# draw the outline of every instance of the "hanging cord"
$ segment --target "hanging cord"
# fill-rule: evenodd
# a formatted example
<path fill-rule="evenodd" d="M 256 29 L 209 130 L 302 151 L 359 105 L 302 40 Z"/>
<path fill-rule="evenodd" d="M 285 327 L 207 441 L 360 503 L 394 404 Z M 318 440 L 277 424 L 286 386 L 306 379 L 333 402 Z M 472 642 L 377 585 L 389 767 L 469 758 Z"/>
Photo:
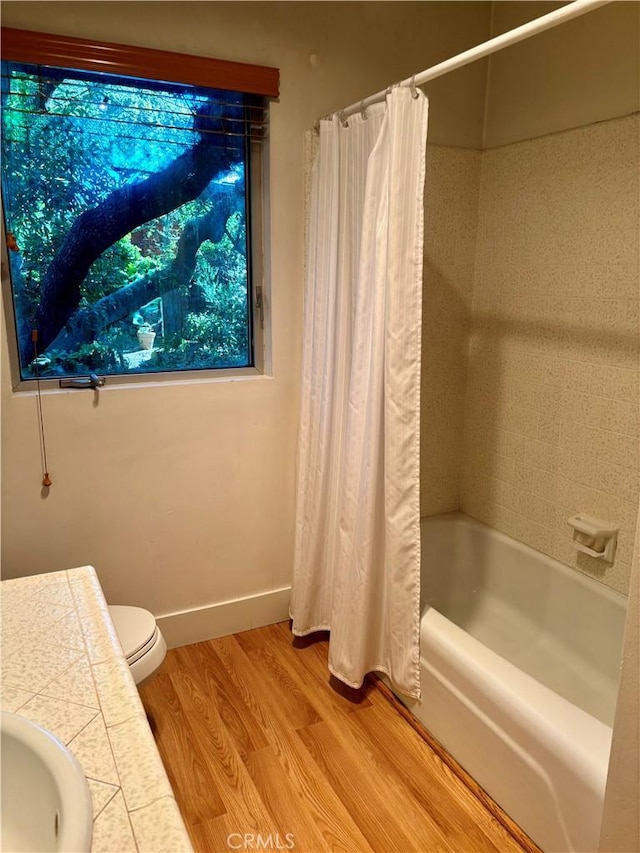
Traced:
<path fill-rule="evenodd" d="M 42 486 L 46 488 L 50 487 L 52 483 L 48 470 L 43 412 L 40 381 L 37 346 L 38 338 L 38 330 L 32 330 L 31 338 L 33 343 L 34 351 L 34 363 L 37 386 L 37 403 L 39 422 L 39 432 L 43 473 Z"/>

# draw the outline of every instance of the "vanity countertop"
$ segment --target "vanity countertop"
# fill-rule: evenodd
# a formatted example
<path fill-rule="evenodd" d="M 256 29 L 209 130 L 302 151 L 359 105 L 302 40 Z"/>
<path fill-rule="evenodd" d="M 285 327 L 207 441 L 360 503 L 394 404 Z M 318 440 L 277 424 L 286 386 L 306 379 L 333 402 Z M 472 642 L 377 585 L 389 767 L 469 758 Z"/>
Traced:
<path fill-rule="evenodd" d="M 2 628 L 2 708 L 28 718 L 50 730 L 72 750 L 84 770 L 90 788 L 94 815 L 92 853 L 124 853 L 130 851 L 181 853 L 192 848 L 137 691 L 117 637 L 100 584 L 92 566 L 4 581 L 0 585 Z"/>

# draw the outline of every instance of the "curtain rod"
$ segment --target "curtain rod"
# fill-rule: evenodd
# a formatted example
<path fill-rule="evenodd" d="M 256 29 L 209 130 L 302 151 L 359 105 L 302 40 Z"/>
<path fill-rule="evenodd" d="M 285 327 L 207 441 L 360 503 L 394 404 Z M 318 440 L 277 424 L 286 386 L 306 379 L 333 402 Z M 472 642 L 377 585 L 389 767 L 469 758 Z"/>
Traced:
<path fill-rule="evenodd" d="M 609 4 L 613 0 L 574 0 L 567 5 L 500 35 L 395 84 L 393 86 L 419 86 L 511 45 L 600 7 Z M 342 120 L 355 113 L 383 100 L 392 87 L 388 87 L 342 110 L 337 113 Z"/>

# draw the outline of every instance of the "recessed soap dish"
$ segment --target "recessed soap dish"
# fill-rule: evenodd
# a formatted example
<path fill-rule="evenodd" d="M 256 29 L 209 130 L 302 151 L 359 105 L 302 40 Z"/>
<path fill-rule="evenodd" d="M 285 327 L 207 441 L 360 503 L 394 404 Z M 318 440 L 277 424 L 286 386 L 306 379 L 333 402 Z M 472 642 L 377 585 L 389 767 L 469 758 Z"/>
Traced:
<path fill-rule="evenodd" d="M 578 514 L 568 519 L 568 523 L 573 529 L 573 539 L 576 549 L 594 558 L 613 563 L 617 544 L 618 528 L 607 522 L 582 514 Z"/>

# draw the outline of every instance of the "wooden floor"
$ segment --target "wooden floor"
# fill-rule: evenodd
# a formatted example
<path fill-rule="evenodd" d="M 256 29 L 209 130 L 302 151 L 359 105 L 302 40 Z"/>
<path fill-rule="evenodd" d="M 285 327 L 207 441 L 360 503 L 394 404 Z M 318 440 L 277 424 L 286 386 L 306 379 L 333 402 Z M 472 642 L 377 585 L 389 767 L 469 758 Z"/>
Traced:
<path fill-rule="evenodd" d="M 260 835 L 264 849 L 293 849 L 297 853 L 390 851 L 457 851 L 461 853 L 520 853 L 523 849 L 433 751 L 377 688 L 370 683 L 358 692 L 343 688 L 327 673 L 327 641 L 293 639 L 287 622 L 169 651 L 161 673 L 141 691 L 158 745 L 196 851 L 227 851 L 231 849 L 259 849 L 257 839 L 244 840 L 245 834 Z"/>

